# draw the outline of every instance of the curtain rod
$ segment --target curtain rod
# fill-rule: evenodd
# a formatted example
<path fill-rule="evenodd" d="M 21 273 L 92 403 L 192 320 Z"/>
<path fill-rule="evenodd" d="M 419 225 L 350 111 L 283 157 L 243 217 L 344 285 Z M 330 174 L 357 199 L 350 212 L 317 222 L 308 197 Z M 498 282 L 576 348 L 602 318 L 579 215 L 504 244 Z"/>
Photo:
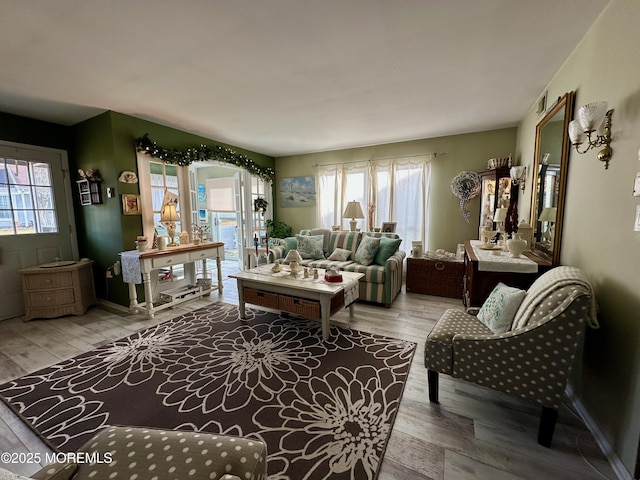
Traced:
<path fill-rule="evenodd" d="M 370 163 L 380 161 L 398 159 L 413 157 L 426 156 L 430 156 L 434 158 L 447 155 L 447 152 L 432 152 L 434 153 L 416 154 L 407 155 L 399 156 L 394 156 L 382 157 L 373 159 L 365 160 L 357 160 L 350 162 L 339 162 L 333 163 L 317 164 L 313 167 L 328 166 L 341 165 L 351 163 L 360 163 L 365 162 Z"/>

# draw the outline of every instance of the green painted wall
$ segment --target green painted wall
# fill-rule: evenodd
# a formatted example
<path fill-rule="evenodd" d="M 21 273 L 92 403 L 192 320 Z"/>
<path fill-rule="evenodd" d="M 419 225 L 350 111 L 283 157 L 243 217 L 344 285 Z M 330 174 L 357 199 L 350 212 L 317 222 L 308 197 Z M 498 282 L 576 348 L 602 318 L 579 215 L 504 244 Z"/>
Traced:
<path fill-rule="evenodd" d="M 0 113 L 0 139 L 13 142 L 59 149 L 65 150 L 69 150 L 71 143 L 71 133 L 68 127 L 1 112 Z"/>
<path fill-rule="evenodd" d="M 121 194 L 139 194 L 139 184 L 126 184 L 116 181 L 123 170 L 138 171 L 134 141 L 147 132 L 151 139 L 168 148 L 184 149 L 202 144 L 227 146 L 249 157 L 260 165 L 274 167 L 274 159 L 270 157 L 224 144 L 202 137 L 151 122 L 115 112 L 105 113 L 72 127 L 75 140 L 73 172 L 78 168 L 90 168 L 99 169 L 103 179 L 102 187 L 104 193 L 107 187 L 115 187 L 116 195 L 112 198 L 107 198 L 104 194 L 104 204 L 77 208 L 81 222 L 79 238 L 81 256 L 91 257 L 96 261 L 94 270 L 97 296 L 124 306 L 128 305 L 128 291 L 120 276 L 107 281 L 105 277 L 105 270 L 119 259 L 118 252 L 134 248 L 136 236 L 142 233 L 141 217 L 134 215 L 122 215 L 121 202 Z M 142 288 L 138 288 L 138 295 L 140 299 L 144 298 Z"/>
<path fill-rule="evenodd" d="M 451 180 L 459 173 L 466 170 L 479 171 L 487 168 L 487 161 L 493 157 L 504 157 L 514 152 L 516 147 L 516 127 L 497 130 L 396 143 L 278 158 L 276 160 L 276 179 L 303 176 L 314 176 L 316 172 L 316 165 L 340 163 L 350 163 L 394 157 L 400 157 L 438 152 L 443 152 L 447 155 L 436 157 L 432 162 L 429 198 L 429 212 L 430 224 L 427 236 L 427 244 L 430 251 L 442 248 L 452 252 L 456 251 L 457 244 L 469 239 L 478 237 L 479 211 L 479 198 L 472 199 L 467 208 L 472 212 L 469 224 L 463 219 L 460 209 L 459 199 L 451 193 Z M 314 208 L 281 208 L 278 201 L 279 185 L 275 185 L 276 217 L 292 226 L 294 231 L 316 226 L 316 213 Z M 410 243 L 406 243 L 405 248 L 410 250 Z"/>
<path fill-rule="evenodd" d="M 640 234 L 632 229 L 640 197 L 632 197 L 633 181 L 640 168 L 639 154 L 640 142 L 640 63 L 637 58 L 640 41 L 640 2 L 636 0 L 613 0 L 547 87 L 549 99 L 554 99 L 568 91 L 576 91 L 576 108 L 592 101 L 606 100 L 613 109 L 613 156 L 608 171 L 597 159 L 595 150 L 582 155 L 572 152 L 570 156 L 561 256 L 560 263 L 580 267 L 591 279 L 600 308 L 600 329 L 587 331 L 582 359 L 574 373 L 573 384 L 582 403 L 627 470 L 633 474 L 636 466 L 640 434 Z M 519 126 L 517 155 L 526 165 L 532 165 L 536 124 L 539 118 L 532 107 Z M 530 205 L 520 204 L 528 216 Z M 530 199 L 530 184 L 524 197 Z"/>

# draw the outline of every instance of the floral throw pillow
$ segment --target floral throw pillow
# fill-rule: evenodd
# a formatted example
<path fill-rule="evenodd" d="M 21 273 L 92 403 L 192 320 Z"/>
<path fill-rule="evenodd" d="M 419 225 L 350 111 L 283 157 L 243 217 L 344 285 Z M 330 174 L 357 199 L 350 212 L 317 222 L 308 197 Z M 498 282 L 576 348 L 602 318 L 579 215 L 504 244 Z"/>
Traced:
<path fill-rule="evenodd" d="M 515 315 L 526 294 L 526 291 L 507 286 L 502 283 L 498 283 L 480 309 L 476 317 L 482 322 L 494 333 L 503 333 L 509 331 Z"/>
<path fill-rule="evenodd" d="M 373 263 L 380 244 L 380 238 L 376 238 L 368 236 L 363 236 L 360 245 L 359 245 L 355 255 L 354 260 L 359 264 L 367 266 Z"/>
<path fill-rule="evenodd" d="M 303 259 L 311 259 L 315 260 L 320 259 L 324 259 L 323 245 L 324 241 L 324 235 L 295 235 L 298 242 L 298 252 Z"/>

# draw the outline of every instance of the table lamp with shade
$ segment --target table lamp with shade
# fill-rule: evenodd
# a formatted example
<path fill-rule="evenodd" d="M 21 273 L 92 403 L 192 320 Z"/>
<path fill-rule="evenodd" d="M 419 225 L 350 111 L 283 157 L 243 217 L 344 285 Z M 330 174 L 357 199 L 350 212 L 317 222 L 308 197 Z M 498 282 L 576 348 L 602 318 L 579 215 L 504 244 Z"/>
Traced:
<path fill-rule="evenodd" d="M 496 208 L 494 215 L 493 220 L 497 225 L 497 232 L 504 236 L 504 225 L 508 212 L 508 208 L 501 208 Z"/>
<path fill-rule="evenodd" d="M 294 277 L 305 268 L 299 264 L 303 259 L 297 250 L 294 249 L 289 251 L 285 259 L 285 262 L 289 263 L 290 272 Z"/>
<path fill-rule="evenodd" d="M 175 242 L 176 226 L 175 222 L 181 220 L 177 213 L 176 206 L 174 203 L 163 205 L 161 213 L 161 222 L 165 223 L 170 241 L 167 246 L 175 246 L 179 245 Z"/>
<path fill-rule="evenodd" d="M 539 222 L 547 222 L 547 227 L 544 232 L 543 237 L 545 241 L 551 244 L 552 242 L 552 236 L 551 232 L 552 224 L 556 222 L 557 207 L 544 207 L 538 219 Z"/>
<path fill-rule="evenodd" d="M 347 218 L 351 218 L 350 225 L 350 231 L 356 231 L 357 219 L 363 219 L 364 215 L 360 203 L 356 201 L 348 202 L 347 206 L 343 214 L 343 216 Z"/>

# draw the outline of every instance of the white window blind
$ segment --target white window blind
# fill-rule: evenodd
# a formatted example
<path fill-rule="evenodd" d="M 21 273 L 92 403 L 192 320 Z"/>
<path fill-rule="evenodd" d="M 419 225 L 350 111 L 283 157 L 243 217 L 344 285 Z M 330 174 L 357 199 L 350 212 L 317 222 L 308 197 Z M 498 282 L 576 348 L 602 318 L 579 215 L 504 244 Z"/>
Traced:
<path fill-rule="evenodd" d="M 218 178 L 206 179 L 207 201 L 207 207 L 209 211 L 224 212 L 236 212 L 235 193 L 235 182 L 234 177 L 224 177 L 222 178 Z"/>

